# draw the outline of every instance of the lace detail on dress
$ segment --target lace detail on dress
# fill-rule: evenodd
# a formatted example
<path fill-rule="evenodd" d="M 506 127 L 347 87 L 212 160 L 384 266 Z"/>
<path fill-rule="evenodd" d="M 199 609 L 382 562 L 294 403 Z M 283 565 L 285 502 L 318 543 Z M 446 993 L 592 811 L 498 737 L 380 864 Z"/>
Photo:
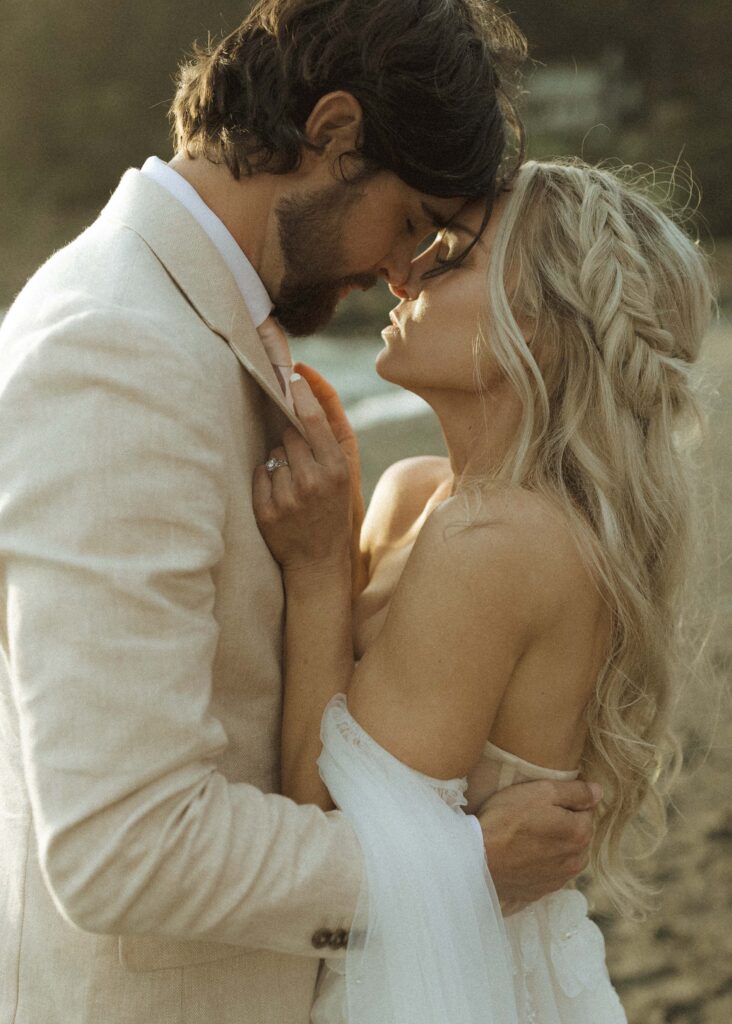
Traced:
<path fill-rule="evenodd" d="M 326 707 L 324 715 L 329 714 L 330 720 L 336 727 L 341 736 L 350 743 L 366 752 L 388 769 L 398 768 L 404 770 L 406 766 L 378 744 L 373 739 L 356 721 L 348 710 L 346 694 L 338 693 L 333 696 Z M 432 777 L 410 768 L 414 776 L 421 779 L 433 789 L 447 805 L 456 810 L 463 807 L 467 804 L 466 792 L 468 784 L 467 777 L 443 780 Z"/>

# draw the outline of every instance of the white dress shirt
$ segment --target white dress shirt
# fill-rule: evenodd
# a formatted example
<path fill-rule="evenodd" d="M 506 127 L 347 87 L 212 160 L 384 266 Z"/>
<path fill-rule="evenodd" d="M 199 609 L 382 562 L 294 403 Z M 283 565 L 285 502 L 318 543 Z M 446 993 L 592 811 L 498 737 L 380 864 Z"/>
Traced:
<path fill-rule="evenodd" d="M 140 172 L 151 178 L 164 188 L 180 202 L 201 226 L 217 249 L 231 272 L 240 290 L 256 328 L 260 327 L 269 316 L 273 308 L 273 304 L 267 291 L 259 276 L 231 233 L 220 219 L 207 205 L 189 182 L 170 166 L 157 157 L 152 156 L 145 162 Z"/>

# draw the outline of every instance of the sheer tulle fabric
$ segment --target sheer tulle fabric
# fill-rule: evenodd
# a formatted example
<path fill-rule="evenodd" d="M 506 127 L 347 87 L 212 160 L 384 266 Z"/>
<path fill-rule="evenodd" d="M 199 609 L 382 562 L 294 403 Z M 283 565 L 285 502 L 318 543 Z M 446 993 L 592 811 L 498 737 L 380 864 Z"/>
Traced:
<path fill-rule="evenodd" d="M 338 695 L 327 707 L 323 720 L 320 771 L 335 800 L 355 824 L 364 851 L 367 881 L 362 892 L 346 959 L 325 960 L 312 1013 L 312 1024 L 502 1024 L 626 1024 L 626 1016 L 608 976 L 603 935 L 588 916 L 585 896 L 572 888 L 549 895 L 502 922 L 479 837 L 460 810 L 466 802 L 466 780 L 437 781 L 410 769 L 376 744 L 350 716 L 344 695 Z M 497 790 L 512 784 L 541 779 L 568 780 L 578 775 L 536 766 L 487 743 L 483 758 L 468 780 L 468 808 L 475 811 Z"/>
<path fill-rule="evenodd" d="M 510 946 L 479 836 L 463 812 L 467 779 L 434 780 L 407 767 L 377 744 L 350 715 L 344 694 L 339 694 L 327 705 L 322 722 L 323 749 L 319 761 L 321 775 L 338 807 L 352 820 L 364 855 L 365 879 L 352 929 L 345 965 L 345 983 L 326 991 L 313 1013 L 313 1020 L 354 1024 L 518 1024 Z"/>

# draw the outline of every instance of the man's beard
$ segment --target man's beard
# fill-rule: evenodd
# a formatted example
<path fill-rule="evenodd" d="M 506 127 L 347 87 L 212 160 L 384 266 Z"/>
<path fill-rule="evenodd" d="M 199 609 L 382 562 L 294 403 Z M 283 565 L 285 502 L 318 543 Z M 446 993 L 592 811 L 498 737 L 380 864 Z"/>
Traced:
<path fill-rule="evenodd" d="M 292 197 L 282 200 L 276 210 L 285 273 L 275 300 L 274 315 L 292 336 L 306 336 L 326 325 L 332 317 L 345 288 L 356 287 L 366 290 L 378 283 L 378 275 L 371 273 L 357 274 L 345 277 L 336 275 L 344 260 L 342 255 L 343 243 L 342 234 L 347 210 L 361 195 L 356 185 L 343 184 L 325 188 L 302 197 Z"/>

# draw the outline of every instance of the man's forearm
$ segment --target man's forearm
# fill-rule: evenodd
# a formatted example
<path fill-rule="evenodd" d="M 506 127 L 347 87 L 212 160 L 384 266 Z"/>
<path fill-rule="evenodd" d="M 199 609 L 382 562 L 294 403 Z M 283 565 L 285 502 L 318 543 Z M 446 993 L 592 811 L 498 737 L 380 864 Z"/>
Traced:
<path fill-rule="evenodd" d="M 352 585 L 350 566 L 346 560 L 320 572 L 285 573 L 286 596 L 285 688 L 282 735 L 282 792 L 298 803 L 314 803 L 326 811 L 335 805 L 320 777 L 316 761 L 321 751 L 320 726 L 324 708 L 334 694 L 347 691 L 353 672 L 351 597 Z"/>

